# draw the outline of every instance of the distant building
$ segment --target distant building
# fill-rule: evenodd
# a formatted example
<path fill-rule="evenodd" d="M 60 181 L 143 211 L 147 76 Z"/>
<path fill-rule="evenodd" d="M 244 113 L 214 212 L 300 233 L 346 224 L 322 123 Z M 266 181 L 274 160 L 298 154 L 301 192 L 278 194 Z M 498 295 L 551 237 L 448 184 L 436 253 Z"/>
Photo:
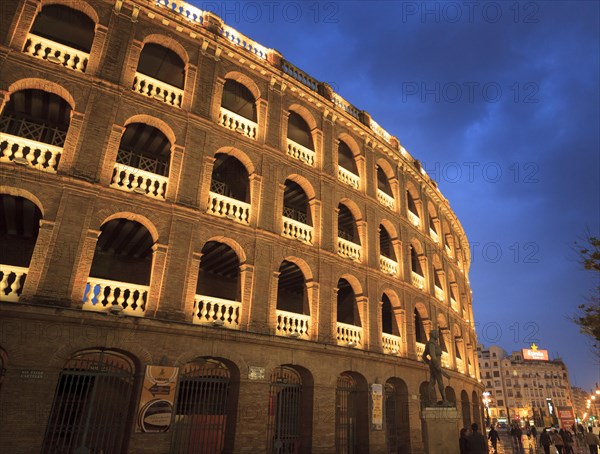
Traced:
<path fill-rule="evenodd" d="M 538 350 L 535 345 L 530 349 L 515 351 L 510 355 L 498 346 L 485 347 L 479 344 L 478 353 L 481 379 L 489 395 L 488 407 L 490 422 L 511 422 L 518 421 L 534 423 L 538 426 L 556 424 L 560 424 L 558 417 L 558 410 L 574 409 L 567 367 L 561 359 L 549 360 L 546 350 Z"/>

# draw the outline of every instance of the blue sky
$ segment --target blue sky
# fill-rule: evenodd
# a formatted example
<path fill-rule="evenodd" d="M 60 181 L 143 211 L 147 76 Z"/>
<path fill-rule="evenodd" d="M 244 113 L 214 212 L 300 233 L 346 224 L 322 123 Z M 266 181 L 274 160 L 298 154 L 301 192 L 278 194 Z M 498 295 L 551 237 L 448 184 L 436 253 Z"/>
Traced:
<path fill-rule="evenodd" d="M 203 2 L 195 0 L 191 3 L 219 14 L 228 24 L 266 47 L 277 49 L 288 60 L 318 80 L 328 82 L 345 100 L 366 111 L 407 149 L 438 182 L 467 233 L 473 256 L 470 275 L 479 342 L 502 345 L 508 352 L 529 346 L 532 341 L 567 362 L 572 383 L 588 390 L 600 381 L 600 365 L 593 359 L 588 342 L 569 319 L 600 278 L 582 270 L 572 245 L 589 231 L 599 236 L 600 216 L 600 48 L 599 1 L 497 2 L 344 1 L 340 2 Z"/>

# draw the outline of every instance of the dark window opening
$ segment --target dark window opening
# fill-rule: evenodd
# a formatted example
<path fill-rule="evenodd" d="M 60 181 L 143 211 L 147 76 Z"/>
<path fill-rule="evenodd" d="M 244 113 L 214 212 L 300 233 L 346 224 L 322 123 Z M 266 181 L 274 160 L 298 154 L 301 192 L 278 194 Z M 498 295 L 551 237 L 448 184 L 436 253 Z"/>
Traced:
<path fill-rule="evenodd" d="M 223 243 L 212 241 L 208 241 L 203 248 L 197 284 L 196 294 L 200 295 L 213 297 L 233 301 L 241 301 L 240 286 L 240 273 L 239 269 L 240 265 L 238 256 L 230 247 Z"/>
<path fill-rule="evenodd" d="M 283 261 L 279 268 L 278 290 L 277 297 L 277 309 L 289 312 L 308 315 L 309 311 L 304 274 L 296 264 L 288 261 Z"/>
<path fill-rule="evenodd" d="M 360 316 L 358 312 L 358 308 L 356 302 L 355 294 L 351 286 L 348 281 L 344 279 L 340 279 L 338 282 L 337 305 L 337 322 L 343 323 L 356 326 L 361 326 Z"/>
<path fill-rule="evenodd" d="M 391 197 L 393 197 L 392 191 L 390 186 L 389 181 L 385 173 L 381 167 L 377 165 L 377 183 L 378 189 L 385 193 L 387 195 Z"/>
<path fill-rule="evenodd" d="M 338 237 L 356 244 L 360 244 L 360 241 L 358 237 L 358 234 L 354 217 L 349 209 L 346 205 L 340 203 L 338 206 Z"/>
<path fill-rule="evenodd" d="M 338 165 L 343 168 L 358 176 L 358 171 L 355 159 L 353 153 L 349 147 L 344 141 L 340 140 L 338 147 Z"/>
<path fill-rule="evenodd" d="M 211 191 L 218 194 L 241 201 L 249 203 L 248 178 L 248 172 L 242 163 L 234 157 L 223 153 L 219 153 L 215 155 L 215 161 L 213 167 L 211 186 Z"/>
<path fill-rule="evenodd" d="M 233 80 L 226 80 L 223 91 L 221 106 L 226 109 L 254 122 L 257 122 L 256 106 L 254 96 L 246 86 Z"/>
<path fill-rule="evenodd" d="M 386 228 L 382 225 L 380 225 L 379 228 L 380 253 L 383 256 L 392 260 L 396 261 L 396 257 L 393 246 L 391 238 Z"/>
<path fill-rule="evenodd" d="M 168 176 L 169 172 L 171 143 L 168 139 L 161 131 L 154 127 L 140 123 L 134 123 L 127 126 L 120 143 L 117 158 L 117 163 L 132 167 L 159 175 Z"/>
<path fill-rule="evenodd" d="M 137 72 L 145 75 L 170 85 L 180 89 L 184 89 L 185 73 L 185 65 L 182 59 L 173 51 L 163 46 L 152 43 L 147 43 L 143 47 L 138 64 Z"/>
<path fill-rule="evenodd" d="M 84 13 L 62 5 L 50 5 L 42 8 L 35 20 L 30 32 L 36 35 L 87 53 L 91 50 L 95 32 L 95 22 Z"/>
<path fill-rule="evenodd" d="M 283 216 L 311 226 L 313 225 L 312 222 L 308 201 L 306 194 L 300 185 L 290 180 L 285 180 Z"/>
<path fill-rule="evenodd" d="M 314 146 L 311 131 L 307 123 L 300 115 L 295 112 L 291 111 L 288 118 L 288 127 L 287 138 L 309 149 L 314 151 Z"/>

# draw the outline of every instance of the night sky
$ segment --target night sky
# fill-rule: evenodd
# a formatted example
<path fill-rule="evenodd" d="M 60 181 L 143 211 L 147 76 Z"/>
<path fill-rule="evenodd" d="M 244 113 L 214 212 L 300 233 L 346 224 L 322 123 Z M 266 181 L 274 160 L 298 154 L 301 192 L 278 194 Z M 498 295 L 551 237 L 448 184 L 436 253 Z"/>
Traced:
<path fill-rule="evenodd" d="M 192 4 L 216 13 L 230 25 L 266 47 L 277 49 L 284 57 L 316 79 L 330 84 L 345 100 L 366 111 L 413 155 L 436 181 L 461 222 L 471 245 L 472 261 L 470 276 L 479 343 L 500 345 L 509 352 L 530 346 L 533 341 L 553 357 L 561 355 L 569 368 L 571 383 L 589 391 L 600 379 L 600 367 L 591 352 L 590 343 L 569 319 L 598 282 L 598 276 L 582 269 L 573 245 L 589 233 L 600 235 L 600 152 L 599 2 L 412 2 L 408 1 L 278 2 L 196 2 Z"/>

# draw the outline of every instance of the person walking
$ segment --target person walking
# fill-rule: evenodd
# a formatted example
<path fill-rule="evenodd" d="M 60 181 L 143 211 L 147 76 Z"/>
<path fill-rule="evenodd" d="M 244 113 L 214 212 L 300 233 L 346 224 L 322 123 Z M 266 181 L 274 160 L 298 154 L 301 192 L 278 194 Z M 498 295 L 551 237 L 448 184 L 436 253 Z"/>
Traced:
<path fill-rule="evenodd" d="M 600 440 L 598 436 L 594 432 L 593 434 L 592 428 L 590 425 L 588 428 L 588 432 L 585 432 L 584 436 L 585 444 L 587 444 L 589 448 L 590 454 L 598 454 L 598 445 L 600 445 Z"/>
<path fill-rule="evenodd" d="M 540 441 L 539 439 L 540 444 L 543 448 L 545 454 L 550 454 L 550 445 L 552 444 L 552 440 L 550 435 L 545 428 L 544 428 L 541 434 L 540 435 Z"/>
<path fill-rule="evenodd" d="M 556 428 L 552 434 L 552 441 L 556 448 L 558 452 L 558 454 L 563 454 L 563 451 L 564 443 L 562 438 L 557 429 L 556 431 Z"/>
<path fill-rule="evenodd" d="M 534 446 L 535 447 L 537 447 L 538 440 L 537 439 L 537 430 L 535 425 L 534 424 L 531 428 L 531 433 L 533 438 Z"/>
<path fill-rule="evenodd" d="M 469 454 L 489 454 L 489 448 L 488 443 L 486 437 L 479 432 L 477 423 L 473 423 L 471 426 L 472 432 L 468 439 L 469 450 Z"/>
<path fill-rule="evenodd" d="M 567 429 L 565 429 L 562 434 L 562 436 L 564 444 L 564 453 L 567 454 L 575 454 L 573 447 L 573 438 L 570 431 Z"/>
<path fill-rule="evenodd" d="M 499 435 L 497 431 L 496 430 L 494 425 L 492 425 L 491 429 L 488 435 L 488 438 L 491 442 L 494 452 L 494 454 L 497 454 L 497 443 L 499 439 Z"/>
<path fill-rule="evenodd" d="M 470 454 L 468 436 L 468 428 L 463 428 L 460 430 L 459 447 L 460 454 Z"/>

